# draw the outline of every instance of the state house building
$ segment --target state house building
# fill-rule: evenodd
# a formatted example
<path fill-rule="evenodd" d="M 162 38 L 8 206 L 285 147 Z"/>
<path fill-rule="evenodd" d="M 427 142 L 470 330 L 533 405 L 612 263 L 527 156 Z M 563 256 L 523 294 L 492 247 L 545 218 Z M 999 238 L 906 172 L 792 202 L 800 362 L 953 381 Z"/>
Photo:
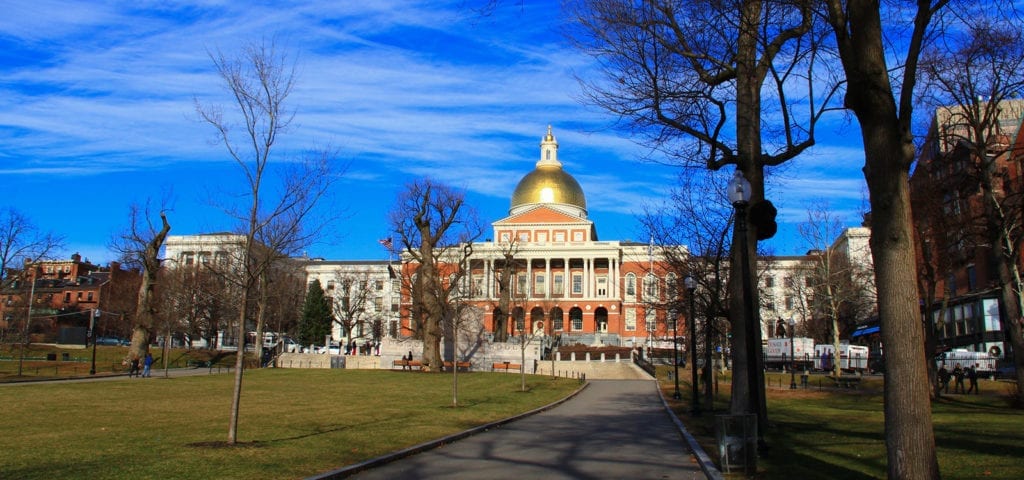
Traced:
<path fill-rule="evenodd" d="M 675 314 L 653 306 L 680 291 L 674 286 L 682 282 L 674 273 L 666 273 L 664 264 L 658 258 L 659 248 L 642 243 L 599 240 L 595 223 L 588 219 L 586 197 L 578 182 L 564 168 L 558 157 L 558 144 L 549 127 L 540 144 L 540 158 L 533 169 L 521 179 L 513 192 L 508 216 L 492 223 L 494 240 L 474 243 L 470 262 L 471 274 L 465 277 L 473 292 L 465 301 L 482 312 L 482 323 L 487 332 L 493 333 L 496 318 L 509 318 L 510 334 L 518 336 L 523 333 L 561 337 L 563 343 L 626 345 L 645 342 L 650 338 L 671 336 Z M 510 251 L 514 264 L 510 313 L 499 310 L 499 274 Z M 412 335 L 409 316 L 410 299 L 406 291 L 402 299 L 402 336 Z M 403 268 L 409 273 L 416 265 L 407 265 Z"/>

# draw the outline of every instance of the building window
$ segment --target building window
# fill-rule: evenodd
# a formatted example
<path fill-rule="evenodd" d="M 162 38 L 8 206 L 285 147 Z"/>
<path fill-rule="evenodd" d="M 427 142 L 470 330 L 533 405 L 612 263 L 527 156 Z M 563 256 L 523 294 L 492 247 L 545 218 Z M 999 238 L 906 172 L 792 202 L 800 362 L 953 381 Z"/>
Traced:
<path fill-rule="evenodd" d="M 607 286 L 608 280 L 606 276 L 601 276 L 596 279 L 597 285 L 597 296 L 602 297 L 607 297 Z"/>
<path fill-rule="evenodd" d="M 968 265 L 967 268 L 967 273 L 968 291 L 974 291 L 977 287 L 977 279 L 975 267 L 974 265 Z"/>
<path fill-rule="evenodd" d="M 813 277 L 811 276 L 806 276 L 804 277 L 805 283 L 805 287 L 812 288 L 814 285 Z"/>
<path fill-rule="evenodd" d="M 64 303 L 70 303 L 71 296 L 71 292 L 65 292 L 64 301 Z"/>
<path fill-rule="evenodd" d="M 528 242 L 530 237 L 528 232 L 521 232 L 519 235 L 519 240 L 523 242 Z"/>
<path fill-rule="evenodd" d="M 765 288 L 773 288 L 774 286 L 774 277 L 769 275 L 765 276 L 764 280 Z"/>
<path fill-rule="evenodd" d="M 183 259 L 182 263 L 187 266 L 189 266 L 194 265 L 195 261 L 195 259 L 194 254 L 190 253 L 186 253 L 184 254 L 183 255 Z"/>
<path fill-rule="evenodd" d="M 525 274 L 517 275 L 517 287 L 516 294 L 525 296 L 527 293 L 527 282 L 528 278 Z"/>
<path fill-rule="evenodd" d="M 564 275 L 559 273 L 557 274 L 553 274 L 553 285 L 552 289 L 553 293 L 558 294 L 562 294 L 564 287 Z"/>
<path fill-rule="evenodd" d="M 570 317 L 572 330 L 579 331 L 583 329 L 583 312 L 579 308 L 575 308 L 570 311 Z"/>
<path fill-rule="evenodd" d="M 789 311 L 794 309 L 794 300 L 792 296 L 787 296 L 784 298 L 785 308 L 788 312 Z"/>
<path fill-rule="evenodd" d="M 573 241 L 579 242 L 583 241 L 584 237 L 583 232 L 579 231 L 573 233 Z"/>
<path fill-rule="evenodd" d="M 648 332 L 652 333 L 656 330 L 657 322 L 656 316 L 656 312 L 654 308 L 646 308 L 645 311 L 645 327 Z"/>
<path fill-rule="evenodd" d="M 559 242 L 564 242 L 565 240 L 565 233 L 563 232 L 556 232 L 554 235 L 554 241 Z"/>
<path fill-rule="evenodd" d="M 554 308 L 550 313 L 552 320 L 552 327 L 554 331 L 562 331 L 564 328 L 564 322 L 562 310 L 558 308 Z"/>
<path fill-rule="evenodd" d="M 376 297 L 373 302 L 374 306 L 374 310 L 375 312 L 379 312 L 383 311 L 384 300 L 383 297 Z"/>
<path fill-rule="evenodd" d="M 87 301 L 91 302 L 92 301 L 94 300 L 94 292 L 88 292 L 87 295 Z"/>
<path fill-rule="evenodd" d="M 473 291 L 474 296 L 484 296 L 484 278 L 480 276 L 473 276 L 473 282 L 474 286 Z"/>
<path fill-rule="evenodd" d="M 636 275 L 632 273 L 626 274 L 625 285 L 625 292 L 627 297 L 631 299 L 635 299 L 636 291 Z"/>
<path fill-rule="evenodd" d="M 374 280 L 375 290 L 379 291 L 383 291 L 384 289 L 384 281 L 382 280 Z"/>
<path fill-rule="evenodd" d="M 644 281 L 644 296 L 645 300 L 649 301 L 653 301 L 657 299 L 658 293 L 657 282 L 658 284 L 657 277 L 650 273 L 645 276 Z"/>
<path fill-rule="evenodd" d="M 678 299 L 677 276 L 673 273 L 669 273 L 666 277 L 666 282 L 667 296 L 668 300 L 674 300 Z"/>
<path fill-rule="evenodd" d="M 329 280 L 327 283 L 327 290 L 333 290 L 335 287 L 335 281 L 333 280 Z"/>
<path fill-rule="evenodd" d="M 583 278 L 582 274 L 578 273 L 572 273 L 572 294 L 583 294 Z"/>
<path fill-rule="evenodd" d="M 81 301 L 82 299 L 82 292 L 77 292 L 77 295 L 76 300 Z"/>
<path fill-rule="evenodd" d="M 539 232 L 535 235 L 537 236 L 537 241 L 540 242 L 546 242 L 547 240 L 547 233 L 543 232 Z"/>
<path fill-rule="evenodd" d="M 636 331 L 636 310 L 632 308 L 625 309 L 625 331 Z"/>
<path fill-rule="evenodd" d="M 787 276 L 785 277 L 784 278 L 784 287 L 787 288 L 791 289 L 795 287 L 795 282 L 793 277 L 791 276 Z"/>
<path fill-rule="evenodd" d="M 545 291 L 545 274 L 538 274 L 535 276 L 534 287 L 534 291 L 536 295 L 544 295 Z"/>

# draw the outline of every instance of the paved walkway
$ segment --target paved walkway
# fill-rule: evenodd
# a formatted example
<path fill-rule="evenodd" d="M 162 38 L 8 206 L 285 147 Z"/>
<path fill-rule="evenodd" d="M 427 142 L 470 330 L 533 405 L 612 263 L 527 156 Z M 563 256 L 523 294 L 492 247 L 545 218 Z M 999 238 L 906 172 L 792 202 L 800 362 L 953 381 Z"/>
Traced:
<path fill-rule="evenodd" d="M 596 380 L 572 399 L 553 408 L 424 452 L 403 457 L 389 463 L 353 474 L 351 469 L 341 469 L 315 478 L 398 479 L 515 479 L 702 479 L 707 478 L 681 431 L 663 404 L 654 380 Z M 711 477 L 720 478 L 712 466 Z"/>

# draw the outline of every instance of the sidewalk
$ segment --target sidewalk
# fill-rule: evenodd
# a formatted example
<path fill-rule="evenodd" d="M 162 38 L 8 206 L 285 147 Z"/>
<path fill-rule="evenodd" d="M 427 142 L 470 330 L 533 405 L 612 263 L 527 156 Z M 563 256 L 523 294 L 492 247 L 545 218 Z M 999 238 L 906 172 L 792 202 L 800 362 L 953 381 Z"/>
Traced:
<path fill-rule="evenodd" d="M 653 380 L 595 380 L 572 398 L 554 407 L 501 425 L 482 428 L 462 439 L 447 439 L 422 445 L 385 457 L 313 477 L 318 480 L 333 478 L 381 479 L 404 478 L 466 480 L 482 478 L 520 480 L 533 478 L 556 479 L 692 479 L 721 478 L 719 473 L 668 410 Z"/>

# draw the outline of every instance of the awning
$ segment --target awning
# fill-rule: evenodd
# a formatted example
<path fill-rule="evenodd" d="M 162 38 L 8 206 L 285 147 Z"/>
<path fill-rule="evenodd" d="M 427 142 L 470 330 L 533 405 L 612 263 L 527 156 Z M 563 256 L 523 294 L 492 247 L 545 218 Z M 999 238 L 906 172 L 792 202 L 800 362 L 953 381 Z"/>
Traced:
<path fill-rule="evenodd" d="M 877 333 L 880 331 L 880 327 L 876 325 L 870 326 L 865 325 L 857 328 L 851 335 L 851 338 Z"/>

